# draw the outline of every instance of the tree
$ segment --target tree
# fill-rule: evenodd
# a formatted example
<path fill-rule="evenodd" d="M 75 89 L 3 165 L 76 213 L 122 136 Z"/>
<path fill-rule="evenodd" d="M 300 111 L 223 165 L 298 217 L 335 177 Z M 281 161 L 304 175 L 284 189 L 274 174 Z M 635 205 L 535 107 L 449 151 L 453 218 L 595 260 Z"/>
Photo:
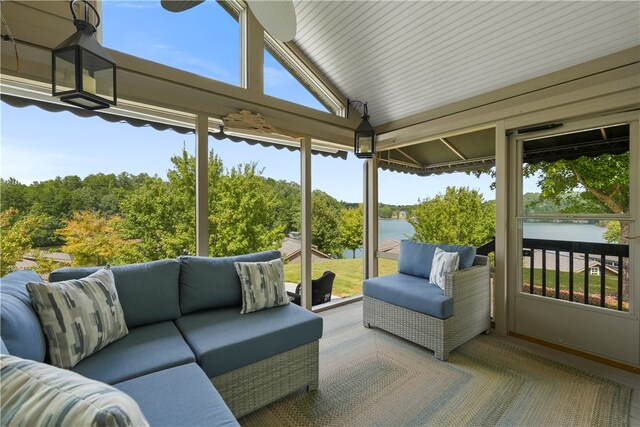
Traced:
<path fill-rule="evenodd" d="M 339 228 L 340 232 L 342 246 L 348 249 L 352 250 L 353 258 L 355 258 L 355 251 L 363 245 L 363 210 L 362 205 L 358 205 L 358 207 L 349 209 L 342 209 L 340 216 L 340 224 Z"/>
<path fill-rule="evenodd" d="M 220 177 L 219 183 L 212 193 L 216 196 L 211 202 L 209 208 L 209 252 L 211 256 L 221 256 L 236 255 L 277 248 L 282 240 L 285 228 L 284 224 L 279 223 L 274 213 L 277 204 L 272 191 L 261 176 L 261 171 L 256 171 L 257 163 L 250 163 L 234 167 L 224 176 Z"/>
<path fill-rule="evenodd" d="M 19 219 L 19 210 L 10 208 L 0 213 L 0 227 L 1 231 L 0 236 L 0 277 L 8 273 L 15 270 L 17 262 L 31 249 L 33 244 L 31 230 L 38 228 L 42 221 L 41 217 L 34 215 L 28 215 Z"/>
<path fill-rule="evenodd" d="M 629 212 L 629 187 L 630 157 L 628 152 L 620 155 L 602 154 L 594 158 L 581 157 L 574 160 L 563 160 L 524 165 L 523 173 L 527 177 L 538 176 L 538 185 L 541 190 L 540 200 L 549 200 L 558 204 L 564 199 L 568 203 L 568 207 L 563 209 L 563 213 L 603 213 L 624 214 Z M 619 244 L 629 244 L 630 226 L 629 221 L 619 221 Z M 623 300 L 629 300 L 629 270 L 628 259 L 625 259 L 623 270 Z"/>
<path fill-rule="evenodd" d="M 603 234 L 603 238 L 609 243 L 619 243 L 621 239 L 621 221 L 606 221 L 605 224 L 606 229 Z"/>
<path fill-rule="evenodd" d="M 233 255 L 270 249 L 278 247 L 284 234 L 284 226 L 277 215 L 279 199 L 258 170 L 255 163 L 239 165 L 226 172 L 220 158 L 210 150 L 208 162 L 209 246 L 211 256 Z M 130 194 L 121 204 L 127 237 L 136 239 L 141 261 L 172 257 L 195 253 L 195 158 L 183 150 L 181 154 L 172 157 L 173 168 L 167 172 L 167 182 L 159 178 L 148 178 L 142 186 Z"/>
<path fill-rule="evenodd" d="M 89 266 L 104 265 L 110 263 L 118 263 L 118 255 L 126 250 L 132 244 L 124 238 L 120 230 L 121 217 L 117 216 L 105 218 L 89 211 L 73 212 L 72 218 L 64 222 L 64 227 L 58 231 L 65 241 L 62 250 L 71 256 L 73 266 Z"/>
<path fill-rule="evenodd" d="M 420 201 L 418 206 L 413 209 L 413 214 L 407 219 L 415 229 L 414 240 L 426 242 L 480 246 L 488 242 L 494 234 L 495 226 L 495 204 L 491 202 L 484 202 L 481 194 L 476 190 L 471 190 L 465 187 L 447 187 L 445 194 L 439 194 L 434 198 Z"/>
<path fill-rule="evenodd" d="M 392 218 L 393 214 L 393 210 L 391 206 L 389 205 L 383 204 L 379 204 L 378 214 L 379 218 L 388 219 Z"/>
<path fill-rule="evenodd" d="M 339 257 L 344 247 L 341 242 L 340 229 L 339 231 L 341 205 L 337 200 L 326 193 L 315 189 L 312 193 L 312 206 L 311 210 L 312 220 L 312 243 L 317 246 L 319 250 L 325 253 Z"/>

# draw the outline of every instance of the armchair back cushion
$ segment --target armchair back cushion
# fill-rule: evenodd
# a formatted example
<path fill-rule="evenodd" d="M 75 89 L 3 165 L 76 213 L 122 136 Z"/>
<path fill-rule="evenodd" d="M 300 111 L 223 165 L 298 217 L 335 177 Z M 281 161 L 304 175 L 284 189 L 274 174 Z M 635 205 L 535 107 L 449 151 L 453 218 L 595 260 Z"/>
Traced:
<path fill-rule="evenodd" d="M 28 270 L 11 272 L 0 279 L 0 334 L 8 353 L 22 358 L 43 362 L 46 355 L 46 343 L 39 319 L 33 307 L 29 293 L 26 288 L 27 283 L 33 281 L 38 282 L 42 280 L 36 272 Z"/>
<path fill-rule="evenodd" d="M 179 285 L 180 263 L 175 258 L 144 263 L 119 266 L 112 267 L 117 291 L 125 318 L 125 322 L 129 328 L 169 320 L 174 320 L 181 317 L 179 299 Z M 50 275 L 50 282 L 61 281 L 84 278 L 97 271 L 101 267 L 82 267 L 80 268 L 64 268 L 53 271 Z"/>
<path fill-rule="evenodd" d="M 180 275 L 180 307 L 183 314 L 191 313 L 198 310 L 242 305 L 242 296 L 240 280 L 234 264 L 236 262 L 260 262 L 269 261 L 280 258 L 280 251 L 266 251 L 244 255 L 227 257 L 213 257 L 181 256 L 179 260 L 181 264 Z"/>
<path fill-rule="evenodd" d="M 476 248 L 471 246 L 423 243 L 411 241 L 406 239 L 401 241 L 399 258 L 398 263 L 398 272 L 418 277 L 429 279 L 431 271 L 432 263 L 436 247 L 447 252 L 456 252 L 460 253 L 459 269 L 468 268 L 472 266 L 475 258 Z"/>

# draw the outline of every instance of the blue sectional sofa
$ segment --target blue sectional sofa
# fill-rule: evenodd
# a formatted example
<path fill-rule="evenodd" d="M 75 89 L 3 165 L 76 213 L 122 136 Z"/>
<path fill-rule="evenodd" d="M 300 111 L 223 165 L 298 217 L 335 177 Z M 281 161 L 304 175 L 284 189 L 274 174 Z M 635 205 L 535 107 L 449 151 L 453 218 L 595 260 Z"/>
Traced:
<path fill-rule="evenodd" d="M 281 257 L 276 250 L 234 257 L 214 258 L 189 256 L 145 263 L 111 267 L 129 334 L 77 363 L 71 370 L 88 378 L 109 384 L 134 398 L 150 425 L 237 425 L 236 419 L 303 387 L 312 390 L 318 387 L 318 345 L 322 332 L 322 318 L 298 306 L 291 304 L 240 315 L 242 299 L 240 282 L 233 262 L 269 261 Z M 25 286 L 28 281 L 42 281 L 34 271 L 13 272 L 0 280 L 1 306 L 0 342 L 5 353 L 39 362 L 47 362 L 45 337 Z M 63 268 L 50 273 L 50 282 L 82 278 L 98 270 L 97 268 Z"/>

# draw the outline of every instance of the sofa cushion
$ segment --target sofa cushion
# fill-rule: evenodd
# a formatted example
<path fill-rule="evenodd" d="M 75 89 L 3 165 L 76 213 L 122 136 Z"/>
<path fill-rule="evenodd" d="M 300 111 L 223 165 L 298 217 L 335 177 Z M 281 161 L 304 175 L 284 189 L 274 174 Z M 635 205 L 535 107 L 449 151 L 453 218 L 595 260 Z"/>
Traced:
<path fill-rule="evenodd" d="M 445 296 L 442 289 L 425 279 L 410 275 L 399 273 L 364 280 L 363 291 L 364 295 L 392 304 L 441 319 L 445 319 L 449 317 L 453 314 L 453 298 Z"/>
<path fill-rule="evenodd" d="M 46 364 L 3 354 L 0 358 L 0 392 L 2 396 L 2 405 L 1 426 L 8 426 L 124 426 L 149 426 L 138 404 L 128 395 L 106 384 L 85 378 L 75 373 Z"/>
<path fill-rule="evenodd" d="M 238 426 L 238 423 L 220 395 L 203 371 L 194 362 L 156 372 L 113 385 L 135 399 L 149 423 L 158 426 Z"/>
<path fill-rule="evenodd" d="M 26 284 L 41 324 L 47 338 L 48 354 L 52 365 L 62 368 L 71 368 L 83 359 L 126 335 L 128 331 L 115 287 L 113 274 L 108 266 L 85 278 L 46 284 L 33 282 Z"/>
<path fill-rule="evenodd" d="M 179 280 L 180 264 L 175 258 L 144 263 L 116 266 L 112 267 L 115 280 L 116 287 L 125 317 L 126 324 L 129 328 L 178 318 L 181 314 L 179 303 Z M 82 267 L 80 268 L 64 268 L 53 271 L 49 276 L 49 281 L 58 281 L 83 278 L 97 271 L 100 267 Z"/>
<path fill-rule="evenodd" d="M 177 320 L 176 324 L 195 353 L 198 363 L 210 378 L 259 361 L 317 340 L 322 336 L 322 318 L 313 313 L 293 304 L 286 305 L 242 315 L 238 306 L 199 312 L 184 316 Z"/>
<path fill-rule="evenodd" d="M 132 328 L 127 336 L 113 343 L 78 363 L 72 370 L 87 377 L 112 384 L 153 372 L 196 361 L 193 353 L 172 321 L 167 321 L 159 323 Z"/>
<path fill-rule="evenodd" d="M 470 268 L 475 260 L 476 248 L 472 246 L 423 243 L 405 239 L 401 241 L 400 248 L 400 253 L 398 263 L 398 272 L 401 273 L 424 278 L 429 279 L 432 263 L 436 247 L 448 252 L 458 252 L 460 255 L 459 269 Z"/>
<path fill-rule="evenodd" d="M 235 262 L 255 262 L 268 261 L 280 258 L 280 251 L 267 251 L 251 254 L 229 257 L 207 257 L 183 256 L 179 258 L 181 264 L 180 275 L 180 307 L 184 315 L 198 310 L 232 306 L 241 306 L 242 298 L 239 278 L 234 265 Z"/>
<path fill-rule="evenodd" d="M 0 354 L 8 355 L 9 353 L 9 352 L 4 342 L 0 336 Z"/>
<path fill-rule="evenodd" d="M 284 265 L 281 259 L 279 258 L 271 261 L 261 262 L 235 262 L 235 267 L 241 283 L 242 301 L 242 305 L 241 314 L 246 314 L 252 312 L 277 306 L 289 304 L 289 300 L 284 281 Z"/>
<path fill-rule="evenodd" d="M 26 288 L 28 282 L 42 280 L 38 274 L 29 270 L 11 272 L 0 279 L 0 334 L 9 353 L 22 358 L 43 362 L 46 356 L 46 343 L 39 319 L 33 307 L 30 296 Z"/>

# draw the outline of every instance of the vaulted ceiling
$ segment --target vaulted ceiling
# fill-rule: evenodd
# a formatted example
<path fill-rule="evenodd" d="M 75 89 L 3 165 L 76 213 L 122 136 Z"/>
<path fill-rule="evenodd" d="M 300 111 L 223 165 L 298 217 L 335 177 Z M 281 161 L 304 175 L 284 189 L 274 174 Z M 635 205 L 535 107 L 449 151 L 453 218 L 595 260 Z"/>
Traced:
<path fill-rule="evenodd" d="M 488 92 L 629 48 L 640 44 L 640 2 L 634 1 L 522 1 L 483 1 L 477 2 L 435 1 L 321 1 L 294 0 L 299 29 L 294 42 L 346 97 L 368 102 L 372 124 L 376 126 Z"/>

